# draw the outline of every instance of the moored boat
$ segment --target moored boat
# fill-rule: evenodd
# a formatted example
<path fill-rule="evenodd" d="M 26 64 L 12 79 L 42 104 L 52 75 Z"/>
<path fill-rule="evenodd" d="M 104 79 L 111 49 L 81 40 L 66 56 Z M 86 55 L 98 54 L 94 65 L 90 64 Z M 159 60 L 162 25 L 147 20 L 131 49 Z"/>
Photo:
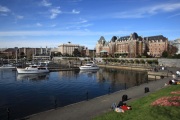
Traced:
<path fill-rule="evenodd" d="M 23 68 L 17 68 L 17 72 L 20 73 L 24 73 L 28 74 L 27 73 L 33 74 L 37 73 L 35 74 L 40 73 L 48 73 L 49 71 L 47 67 L 46 66 L 36 65 L 30 65 L 29 67 Z"/>
<path fill-rule="evenodd" d="M 2 64 L 4 65 L 0 66 L 0 69 L 15 69 L 17 67 L 10 64 Z"/>
<path fill-rule="evenodd" d="M 98 64 L 96 64 L 92 61 L 93 62 L 89 62 L 84 65 L 79 67 L 81 71 L 82 70 L 98 70 L 99 68 L 100 67 L 96 65 Z"/>

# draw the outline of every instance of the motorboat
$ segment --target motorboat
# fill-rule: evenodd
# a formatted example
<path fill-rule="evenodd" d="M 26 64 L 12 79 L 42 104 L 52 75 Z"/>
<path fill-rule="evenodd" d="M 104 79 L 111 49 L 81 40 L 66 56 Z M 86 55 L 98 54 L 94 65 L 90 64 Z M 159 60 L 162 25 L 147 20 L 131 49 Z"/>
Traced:
<path fill-rule="evenodd" d="M 10 64 L 3 64 L 0 68 L 1 69 L 15 69 L 17 67 Z"/>
<path fill-rule="evenodd" d="M 40 73 L 48 73 L 49 71 L 47 66 L 35 65 L 30 65 L 29 67 L 21 68 L 17 68 L 17 72 L 20 73 L 25 73 L 28 74 L 26 73 L 32 74 L 37 73 L 35 74 Z"/>
<path fill-rule="evenodd" d="M 100 68 L 96 65 L 98 64 L 96 64 L 92 61 L 93 62 L 89 62 L 84 65 L 79 67 L 80 70 L 98 70 Z"/>

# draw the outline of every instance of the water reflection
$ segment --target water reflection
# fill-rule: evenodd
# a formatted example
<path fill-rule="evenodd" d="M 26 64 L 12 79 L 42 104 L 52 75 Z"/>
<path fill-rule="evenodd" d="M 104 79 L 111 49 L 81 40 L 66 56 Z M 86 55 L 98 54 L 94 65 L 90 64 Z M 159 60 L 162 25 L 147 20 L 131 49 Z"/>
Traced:
<path fill-rule="evenodd" d="M 80 74 L 87 73 L 93 73 L 91 74 L 96 73 L 100 70 L 80 70 L 79 72 Z"/>
<path fill-rule="evenodd" d="M 147 74 L 146 72 L 140 71 L 135 71 L 125 70 L 113 69 L 109 69 L 103 68 L 105 69 L 101 69 L 98 73 L 97 75 L 97 79 L 98 81 L 103 83 L 107 81 L 108 80 L 112 81 L 111 82 L 111 87 L 116 86 L 119 84 L 120 85 L 126 85 L 126 88 L 132 87 L 138 85 L 139 85 L 148 81 Z"/>
<path fill-rule="evenodd" d="M 99 70 L 81 70 L 80 69 L 79 74 L 86 75 L 91 78 L 92 76 L 93 80 L 97 74 Z"/>
<path fill-rule="evenodd" d="M 49 74 L 48 73 L 45 73 L 41 74 L 18 74 L 17 76 L 17 80 L 48 80 L 49 78 Z"/>
<path fill-rule="evenodd" d="M 119 90 L 123 90 L 140 84 L 146 82 L 147 78 L 147 72 L 132 71 L 115 69 L 102 69 L 102 68 L 96 71 L 82 71 L 78 70 L 70 71 L 65 71 L 51 72 L 47 74 L 19 74 L 15 71 L 0 71 L 0 113 L 3 112 L 4 116 L 0 115 L 0 119 L 3 119 L 7 113 L 5 108 L 9 107 L 11 110 L 11 115 L 12 119 L 14 118 L 18 118 L 39 112 L 51 109 L 55 107 L 61 107 L 70 104 L 82 101 L 87 99 L 91 99 L 96 97 L 114 92 Z"/>

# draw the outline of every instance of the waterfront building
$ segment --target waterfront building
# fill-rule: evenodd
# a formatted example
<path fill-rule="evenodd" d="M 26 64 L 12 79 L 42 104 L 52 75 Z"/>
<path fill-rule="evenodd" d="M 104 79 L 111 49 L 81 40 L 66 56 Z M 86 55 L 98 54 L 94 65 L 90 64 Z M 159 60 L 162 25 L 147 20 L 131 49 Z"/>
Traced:
<path fill-rule="evenodd" d="M 145 50 L 145 45 L 141 36 L 137 36 L 139 35 L 137 33 L 133 33 L 129 36 L 125 36 L 121 37 L 113 36 L 109 43 L 107 42 L 103 36 L 101 36 L 96 45 L 96 54 L 97 56 L 101 56 L 110 55 L 112 57 L 136 57 L 143 54 Z"/>
<path fill-rule="evenodd" d="M 13 48 L 9 48 L 5 49 L 2 49 L 0 52 L 1 54 L 7 57 L 7 60 L 8 58 L 11 59 L 15 58 L 15 49 Z"/>
<path fill-rule="evenodd" d="M 40 56 L 50 56 L 51 55 L 51 51 L 50 53 L 51 49 L 46 47 L 47 48 L 41 48 L 43 47 L 39 48 L 31 48 L 27 47 L 29 48 L 24 47 L 22 48 L 18 48 L 18 56 L 22 57 L 20 58 L 26 57 L 26 59 L 39 58 L 40 58 Z M 34 57 L 37 56 L 39 57 Z M 41 57 L 43 58 L 45 57 Z"/>
<path fill-rule="evenodd" d="M 124 36 L 119 38 L 116 42 L 116 50 L 115 54 L 118 56 L 119 56 L 123 57 L 122 56 L 128 57 L 132 58 L 130 57 L 135 57 L 143 55 L 143 54 L 145 50 L 144 47 L 145 49 L 144 45 L 145 46 L 141 36 L 137 36 L 139 35 L 136 33 L 134 33 L 129 36 Z"/>
<path fill-rule="evenodd" d="M 146 41 L 149 51 L 148 50 L 149 55 L 153 56 L 154 57 L 161 57 L 163 52 L 166 51 L 167 51 L 168 45 L 168 39 L 162 35 L 157 35 L 159 36 L 154 36 L 144 37 L 145 42 Z"/>
<path fill-rule="evenodd" d="M 67 43 L 69 44 L 62 44 L 58 46 L 58 51 L 61 52 L 62 55 L 73 55 L 74 50 L 77 49 L 78 49 L 79 53 L 80 52 L 83 50 L 84 50 L 85 47 L 83 46 L 78 45 L 80 44 L 73 44 L 70 42 Z"/>
<path fill-rule="evenodd" d="M 148 54 L 154 57 L 160 57 L 164 51 L 167 51 L 168 43 L 168 39 L 165 37 L 161 35 L 155 36 L 145 37 L 137 36 L 139 35 L 135 32 L 128 36 L 117 37 L 119 36 L 113 36 L 111 40 L 108 43 L 103 36 L 101 36 L 96 45 L 96 55 L 99 56 L 104 57 L 108 56 L 115 57 L 127 57 L 132 58 L 145 55 L 146 54 Z"/>
<path fill-rule="evenodd" d="M 110 53 L 109 48 L 110 50 L 109 46 L 109 42 L 107 42 L 103 36 L 101 36 L 96 45 L 96 56 L 101 56 L 101 57 L 109 55 L 109 51 Z"/>
<path fill-rule="evenodd" d="M 2 52 L 6 50 L 8 48 L 0 48 L 0 52 Z"/>
<path fill-rule="evenodd" d="M 40 61 L 51 60 L 51 57 L 48 55 L 33 55 L 33 60 L 35 60 L 39 61 L 40 59 Z"/>

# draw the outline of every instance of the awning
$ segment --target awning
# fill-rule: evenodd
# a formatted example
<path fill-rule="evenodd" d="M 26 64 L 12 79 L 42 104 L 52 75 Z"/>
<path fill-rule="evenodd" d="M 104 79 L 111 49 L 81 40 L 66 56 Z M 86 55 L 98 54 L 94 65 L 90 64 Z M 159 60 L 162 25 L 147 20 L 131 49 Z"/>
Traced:
<path fill-rule="evenodd" d="M 103 53 L 107 53 L 107 51 L 105 50 L 103 50 L 99 52 Z"/>

